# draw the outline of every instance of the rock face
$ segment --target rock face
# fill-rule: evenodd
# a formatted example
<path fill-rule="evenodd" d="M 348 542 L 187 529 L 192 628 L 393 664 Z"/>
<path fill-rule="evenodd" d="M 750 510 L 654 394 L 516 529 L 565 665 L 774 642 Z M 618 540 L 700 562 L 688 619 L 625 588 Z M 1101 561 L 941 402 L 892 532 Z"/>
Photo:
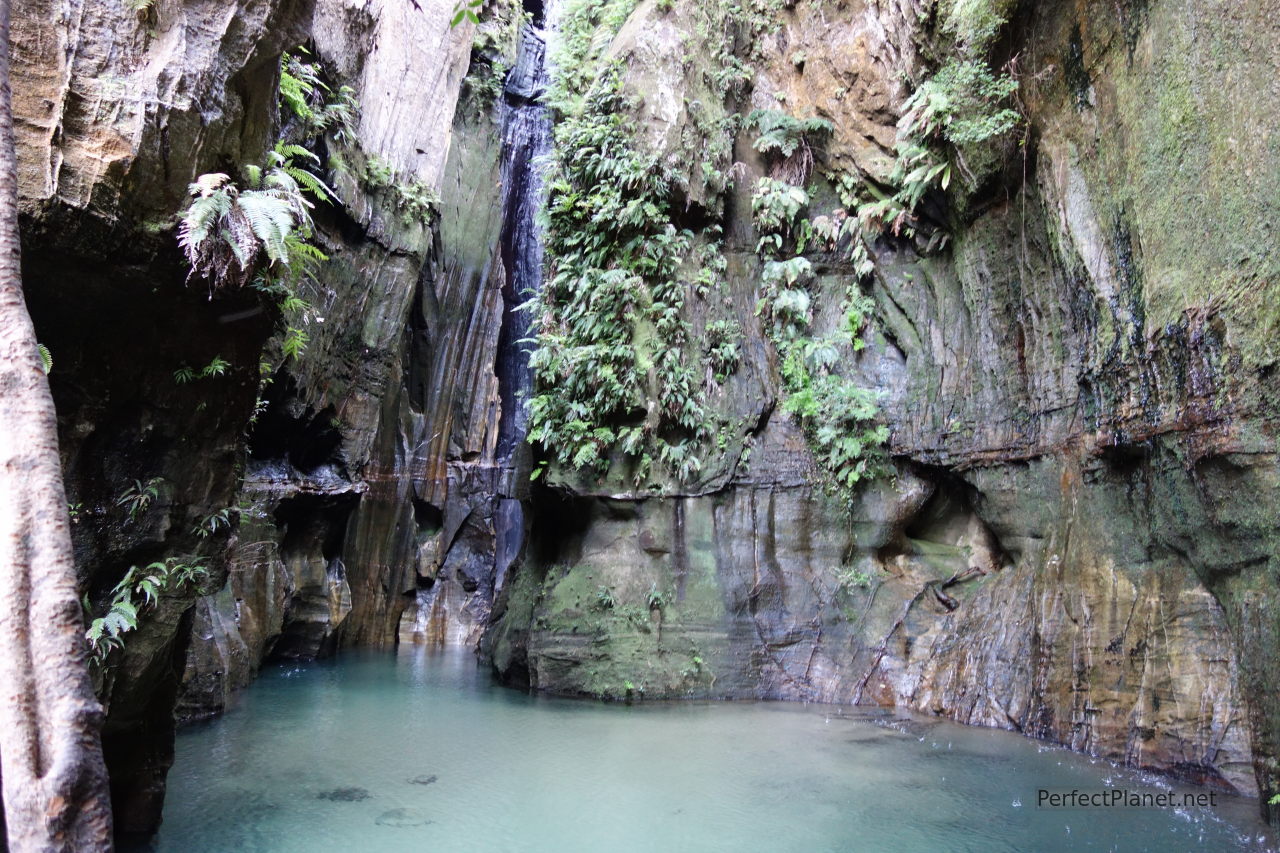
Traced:
<path fill-rule="evenodd" d="M 418 551 L 429 561 L 433 508 L 416 502 L 408 471 L 423 454 L 422 395 L 407 395 L 409 316 L 434 284 L 435 231 L 401 213 L 396 198 L 352 176 L 338 183 L 342 208 L 317 212 L 322 241 L 330 254 L 310 350 L 278 373 L 252 430 L 263 350 L 272 346 L 276 310 L 248 292 L 211 296 L 185 281 L 174 240 L 175 214 L 186 204 L 188 184 L 200 174 L 260 163 L 279 132 L 276 86 L 281 52 L 306 43 L 365 105 L 345 153 L 362 163 L 375 156 L 402 180 L 439 190 L 471 32 L 448 28 L 448 3 L 432 3 L 253 3 L 159 2 L 136 14 L 127 4 L 30 3 L 14 12 L 14 83 L 22 193 L 25 284 L 33 318 L 55 361 L 51 380 L 58 405 L 78 556 L 93 602 L 103 601 L 127 568 L 178 554 L 197 559 L 212 571 L 205 597 L 166 595 L 105 669 L 101 694 L 109 712 L 105 738 L 118 828 L 123 834 L 152 832 L 159 819 L 176 718 L 217 712 L 267 657 L 310 657 L 349 642 L 393 643 L 404 592 L 416 589 Z M 177 368 L 206 365 L 215 356 L 229 363 L 224 375 L 184 384 L 174 379 Z M 130 513 L 120 498 L 151 485 L 158 494 L 142 512 Z M 221 511 L 240 524 L 202 536 L 201 526 Z M 444 506 L 449 488 L 442 473 L 429 475 Z"/>
<path fill-rule="evenodd" d="M 1268 511 L 1276 479 L 1273 359 L 1266 305 L 1278 258 L 1263 224 L 1275 203 L 1275 154 L 1266 125 L 1279 105 L 1263 95 L 1248 117 L 1227 118 L 1228 106 L 1271 61 L 1252 55 L 1276 28 L 1259 5 L 1243 4 L 1202 30 L 1176 4 L 1152 3 L 1119 11 L 1094 4 L 1029 10 L 1013 22 L 1030 142 L 998 182 L 977 191 L 947 253 L 929 255 L 892 241 L 878 243 L 871 285 L 877 328 L 846 370 L 860 385 L 881 389 L 896 476 L 862 490 L 849 511 L 814 488 L 803 436 L 788 414 L 774 408 L 782 387 L 760 319 L 738 311 L 759 392 L 733 379 L 724 390 L 758 406 L 750 460 L 721 483 L 670 487 L 664 495 L 631 496 L 607 482 L 563 476 L 570 493 L 534 520 L 531 558 L 503 597 L 488 646 L 500 674 L 538 689 L 599 696 L 752 696 L 893 704 L 976 724 L 1010 728 L 1123 762 L 1246 793 L 1275 791 L 1274 613 L 1273 522 Z M 917 61 L 894 34 L 903 10 L 886 3 L 840 9 L 797 7 L 764 47 L 751 104 L 828 118 L 835 125 L 827 156 L 868 175 L 885 175 L 900 97 L 893 74 Z M 745 195 L 729 202 L 726 231 L 738 241 L 724 300 L 751 306 L 759 293 Z M 854 278 L 838 259 L 818 255 L 813 336 L 838 329 L 840 296 Z M 651 44 L 628 74 L 642 122 L 683 120 L 662 106 L 671 92 L 646 89 L 662 67 L 662 46 Z M 643 3 L 617 35 L 668 30 L 660 10 Z M 1232 38 L 1244 39 L 1243 68 L 1221 52 Z"/>
<path fill-rule="evenodd" d="M 1280 262 L 1271 230 L 1280 193 L 1274 46 L 1279 25 L 1264 3 L 1021 4 L 997 48 L 1018 74 L 1026 142 L 956 206 L 950 246 L 928 253 L 905 240 L 880 240 L 865 290 L 876 306 L 863 351 L 846 353 L 843 374 L 882 393 L 892 473 L 863 486 L 850 506 L 823 491 L 803 430 L 784 409 L 778 356 L 756 308 L 761 289 L 749 190 L 766 165 L 730 115 L 764 107 L 832 122 L 820 167 L 885 180 L 907 80 L 919 75 L 929 2 L 873 0 L 785 7 L 759 42 L 728 32 L 751 83 L 720 99 L 684 46 L 706 36 L 694 11 L 615 1 L 600 22 L 601 62 L 621 60 L 637 145 L 688 168 L 678 190 L 689 227 L 724 226 L 726 269 L 716 305 L 688 299 L 695 325 L 720 311 L 743 329 L 738 369 L 707 392 L 708 405 L 738 426 L 693 481 L 637 492 L 612 479 L 559 470 L 529 490 L 527 449 L 512 438 L 524 368 L 511 309 L 522 300 L 519 241 L 529 239 L 526 157 L 503 132 L 537 96 L 533 41 L 520 42 L 516 7 L 497 3 L 482 31 L 449 27 L 445 0 L 335 0 L 260 2 L 161 0 L 140 14 L 121 5 L 32 0 L 15 11 L 13 49 L 27 294 L 41 340 L 49 346 L 79 562 L 95 605 L 130 567 L 182 553 L 200 555 L 213 573 L 202 593 L 163 598 L 103 677 L 107 754 L 121 830 L 148 833 L 159 818 L 176 719 L 219 713 L 265 660 L 326 655 L 343 646 L 422 642 L 480 645 L 506 680 L 545 691 L 607 697 L 745 696 L 891 704 L 1019 732 L 1230 790 L 1268 795 L 1280 789 L 1275 499 L 1279 497 L 1273 294 Z M 330 150 L 354 168 L 330 176 L 342 203 L 315 213 L 326 264 L 307 351 L 277 371 L 255 410 L 262 353 L 279 347 L 274 311 L 248 292 L 215 297 L 189 286 L 173 240 L 174 217 L 196 175 L 260 161 L 280 130 L 274 93 L 281 51 L 304 43 L 362 106 L 353 135 Z M 836 255 L 812 251 L 815 335 L 841 328 L 840 300 L 859 277 Z M 405 216 L 393 193 L 361 176 L 372 161 L 442 196 L 432 223 Z M 224 376 L 179 385 L 173 372 L 219 356 L 231 365 Z M 718 132 L 711 172 L 681 160 Z M 158 497 L 132 515 L 120 496 L 151 482 Z M 228 507 L 238 523 L 201 537 L 201 524 Z M 834 195 L 815 172 L 815 212 Z M 736 174 L 728 191 L 706 175 Z"/>

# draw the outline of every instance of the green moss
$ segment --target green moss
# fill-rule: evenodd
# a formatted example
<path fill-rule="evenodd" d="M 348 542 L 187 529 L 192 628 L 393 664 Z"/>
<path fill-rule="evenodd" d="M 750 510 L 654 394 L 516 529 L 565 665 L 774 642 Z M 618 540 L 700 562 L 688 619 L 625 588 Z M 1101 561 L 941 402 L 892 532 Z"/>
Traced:
<path fill-rule="evenodd" d="M 593 562 L 558 566 L 547 571 L 530 610 L 521 610 L 533 624 L 532 665 L 545 675 L 542 688 L 614 699 L 706 695 L 714 689 L 716 661 L 722 659 L 725 640 L 721 631 L 726 620 L 713 544 L 714 522 L 710 504 L 695 503 L 677 524 L 674 503 L 652 504 L 659 512 L 651 518 L 640 509 L 638 519 L 617 532 L 601 531 L 609 545 L 593 551 Z M 638 535 L 671 545 L 661 557 L 632 550 L 624 545 Z M 528 587 L 519 593 L 522 603 L 531 599 Z M 629 698 L 625 685 L 633 685 Z"/>
<path fill-rule="evenodd" d="M 1100 147 L 1094 139 L 1081 138 L 1078 145 L 1091 153 L 1080 160 L 1103 221 L 1123 215 L 1132 233 L 1133 254 L 1144 269 L 1143 298 L 1150 329 L 1176 322 L 1185 309 L 1214 300 L 1231 320 L 1233 340 L 1251 364 L 1275 359 L 1271 306 L 1275 305 L 1274 283 L 1280 280 L 1280 258 L 1268 226 L 1280 213 L 1280 176 L 1259 164 L 1276 162 L 1280 147 L 1268 129 L 1277 119 L 1274 105 L 1258 98 L 1242 113 L 1237 94 L 1269 85 L 1258 65 L 1260 44 L 1238 40 L 1239 28 L 1250 23 L 1213 16 L 1187 16 L 1162 7 L 1146 9 L 1127 10 L 1119 24 L 1127 40 L 1139 23 L 1162 48 L 1148 58 L 1108 63 L 1105 85 L 1099 95 L 1098 122 L 1114 129 Z M 1107 44 L 1113 38 L 1116 22 L 1099 21 L 1083 34 L 1091 43 Z M 1246 20 L 1260 13 L 1251 8 L 1241 11 Z M 1274 25 L 1257 19 L 1259 32 Z"/>
<path fill-rule="evenodd" d="M 650 581 L 649 588 L 639 592 L 644 580 L 616 568 L 607 572 L 582 564 L 549 570 L 540 603 L 531 614 L 535 629 L 560 638 L 585 638 L 586 647 L 576 646 L 569 675 L 555 687 L 613 700 L 695 694 L 715 683 L 713 673 L 696 646 L 680 626 L 691 619 L 699 620 L 722 615 L 717 606 L 710 613 L 701 593 L 678 602 L 670 579 Z M 602 589 L 609 590 L 607 606 L 602 601 Z"/>

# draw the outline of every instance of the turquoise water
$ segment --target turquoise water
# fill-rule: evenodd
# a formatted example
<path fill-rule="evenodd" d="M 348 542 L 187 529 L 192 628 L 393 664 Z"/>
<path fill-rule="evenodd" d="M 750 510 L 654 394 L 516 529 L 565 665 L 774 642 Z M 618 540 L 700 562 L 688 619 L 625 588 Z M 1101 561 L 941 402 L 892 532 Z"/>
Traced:
<path fill-rule="evenodd" d="M 334 662 L 266 671 L 228 716 L 180 733 L 157 850 L 178 853 L 369 851 L 556 851 L 887 851 L 933 853 L 944 851 L 1220 851 L 1269 849 L 1253 802 L 1220 796 L 1216 808 L 1044 810 L 1036 807 L 1036 789 L 1183 791 L 1006 733 L 854 709 L 784 703 L 699 703 L 626 706 L 535 697 L 494 685 L 469 653 L 428 653 L 418 647 L 392 654 L 349 654 Z"/>

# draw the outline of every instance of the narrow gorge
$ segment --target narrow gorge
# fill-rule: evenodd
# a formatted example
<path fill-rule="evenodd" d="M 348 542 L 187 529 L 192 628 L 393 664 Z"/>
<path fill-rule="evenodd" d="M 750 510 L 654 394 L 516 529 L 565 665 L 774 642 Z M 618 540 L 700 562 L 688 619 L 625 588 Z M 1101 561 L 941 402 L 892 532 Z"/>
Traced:
<path fill-rule="evenodd" d="M 138 605 L 135 623 L 93 653 L 117 837 L 144 842 L 160 827 L 179 728 L 235 713 L 259 673 L 285 662 L 369 658 L 420 645 L 469 655 L 507 689 L 636 706 L 667 700 L 784 700 L 1000 729 L 1234 799 L 1280 826 L 1280 352 L 1275 343 L 1280 301 L 1280 17 L 1271 2 L 947 0 L 489 0 L 477 7 L 436 0 L 24 0 L 13 8 L 11 47 L 25 295 L 49 368 L 86 622 L 104 618 L 141 566 L 173 583 Z M 226 278 L 188 249 L 197 204 L 271 191 L 273 174 L 301 200 L 279 241 L 247 263 L 230 224 L 206 229 L 225 244 Z"/>

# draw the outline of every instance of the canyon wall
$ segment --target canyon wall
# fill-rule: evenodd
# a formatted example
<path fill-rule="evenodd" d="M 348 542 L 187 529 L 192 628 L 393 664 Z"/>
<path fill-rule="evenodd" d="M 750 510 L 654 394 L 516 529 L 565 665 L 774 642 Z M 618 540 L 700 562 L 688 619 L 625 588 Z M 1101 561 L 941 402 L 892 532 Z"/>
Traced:
<path fill-rule="evenodd" d="M 528 453 L 508 441 L 519 389 L 512 353 L 520 198 L 529 176 L 512 166 L 511 112 L 538 99 L 518 8 L 494 5 L 484 26 L 450 29 L 444 0 L 158 1 L 145 9 L 31 0 L 15 9 L 13 47 L 26 291 L 41 340 L 50 348 L 78 560 L 91 601 L 99 604 L 131 564 L 196 554 L 213 572 L 202 590 L 163 598 L 104 671 L 105 739 L 119 826 L 145 834 L 158 820 L 176 721 L 219 713 L 266 659 L 314 657 L 350 644 L 477 643 L 504 679 L 540 690 L 614 698 L 720 696 L 882 703 L 1008 729 L 1245 794 L 1274 794 L 1280 781 L 1274 502 L 1277 496 L 1274 311 L 1276 205 L 1280 203 L 1276 24 L 1265 3 L 1087 2 L 1018 5 L 995 50 L 1017 73 L 1025 131 L 948 214 L 951 242 L 942 250 L 890 234 L 874 244 L 868 277 L 834 252 L 811 249 L 814 334 L 835 333 L 851 287 L 875 304 L 859 350 L 844 350 L 838 372 L 882 393 L 880 416 L 890 429 L 886 470 L 847 500 L 825 488 L 803 429 L 786 409 L 778 355 L 758 308 L 761 275 L 750 188 L 769 166 L 735 115 L 761 107 L 832 122 L 814 176 L 814 214 L 839 203 L 823 171 L 887 178 L 902 104 L 923 61 L 916 44 L 937 13 L 911 0 L 759 6 L 767 38 L 730 29 L 751 81 L 726 98 L 708 88 L 707 10 L 614 0 L 600 16 L 598 63 L 621 61 L 636 146 L 690 168 L 671 205 L 698 235 L 722 228 L 725 271 L 709 295 L 688 294 L 692 361 L 711 322 L 731 319 L 742 331 L 737 368 L 721 382 L 708 374 L 700 396 L 727 427 L 694 476 L 635 486 L 614 467 L 600 476 L 556 466 L 531 486 Z M 352 170 L 329 174 L 341 202 L 315 211 L 324 265 L 306 352 L 282 360 L 276 309 L 248 291 L 213 294 L 188 278 L 174 240 L 175 219 L 196 176 L 261 161 L 281 131 L 275 93 L 281 52 L 303 45 L 362 107 L 352 136 L 325 143 L 348 164 L 377 163 L 440 194 L 431 220 L 406 216 L 392 192 Z M 220 357 L 226 375 L 178 384 L 173 372 Z M 152 481 L 158 497 L 135 517 L 118 499 Z M 698 176 L 697 160 L 736 177 L 724 188 Z M 200 536 L 201 521 L 226 508 L 235 524 Z"/>
<path fill-rule="evenodd" d="M 1021 82 L 1017 97 L 1028 126 L 997 172 L 955 205 L 951 244 L 942 252 L 888 236 L 873 247 L 874 272 L 864 282 L 846 260 L 813 249 L 813 338 L 835 333 L 843 323 L 842 294 L 859 285 L 876 305 L 863 350 L 847 349 L 837 370 L 863 387 L 881 389 L 892 470 L 845 503 L 822 490 L 800 424 L 779 405 L 786 393 L 759 303 L 761 273 L 745 190 L 767 166 L 738 133 L 733 148 L 746 176 L 717 203 L 692 188 L 676 206 L 704 205 L 727 233 L 725 282 L 690 312 L 728 313 L 744 331 L 742 364 L 727 381 L 704 386 L 712 405 L 746 427 L 747 460 L 732 446 L 688 481 L 635 490 L 615 476 L 557 472 L 561 494 L 534 523 L 531 559 L 501 602 L 488 645 L 500 674 L 540 690 L 612 697 L 745 696 L 888 704 L 1029 734 L 1122 762 L 1249 794 L 1274 791 L 1276 738 L 1274 504 L 1277 473 L 1272 293 L 1278 258 L 1269 234 L 1276 204 L 1274 115 L 1275 24 L 1261 4 L 1224 4 L 1202 13 L 1176 3 L 1023 5 L 1000 49 Z M 831 121 L 824 162 L 858 174 L 886 176 L 893 159 L 902 78 L 920 58 L 902 49 L 903 3 L 796 6 L 757 48 L 753 86 L 737 109 L 770 108 Z M 687 107 L 695 99 L 698 20 L 686 10 L 639 3 L 604 59 L 624 59 L 623 86 L 645 138 L 669 154 L 696 123 Z M 819 185 L 811 210 L 836 200 Z"/>

